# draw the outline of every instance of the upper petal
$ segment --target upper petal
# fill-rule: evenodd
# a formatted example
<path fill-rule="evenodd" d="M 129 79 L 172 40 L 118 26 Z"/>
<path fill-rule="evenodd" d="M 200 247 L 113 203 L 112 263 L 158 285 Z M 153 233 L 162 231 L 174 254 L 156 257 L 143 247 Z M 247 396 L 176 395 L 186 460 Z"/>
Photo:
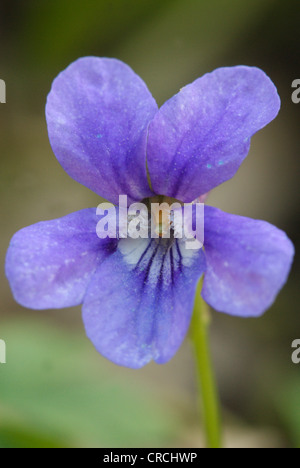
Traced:
<path fill-rule="evenodd" d="M 97 266 L 109 253 L 113 247 L 113 240 L 101 240 L 97 237 L 96 230 L 97 220 L 96 209 L 86 209 L 71 214 L 59 219 L 38 223 L 20 230 L 13 237 L 8 250 L 6 260 L 6 274 L 16 301 L 22 305 L 34 309 L 58 308 L 73 306 L 81 303 L 87 287 Z"/>
<path fill-rule="evenodd" d="M 205 239 L 204 244 L 207 264 L 207 268 L 204 280 L 202 295 L 206 302 L 218 311 L 245 317 L 261 315 L 273 302 L 279 291 L 286 282 L 292 262 L 294 253 L 293 245 L 284 232 L 266 222 L 228 214 L 209 206 L 205 206 Z"/>
<path fill-rule="evenodd" d="M 54 80 L 51 91 L 47 99 L 46 114 L 50 142 L 57 159 L 69 175 L 101 196 L 113 203 L 118 203 L 118 195 L 127 194 L 130 200 L 140 200 L 151 195 L 146 172 L 146 135 L 148 123 L 157 111 L 157 106 L 145 84 L 127 65 L 115 59 L 84 57 L 73 63 Z"/>
<path fill-rule="evenodd" d="M 147 150 L 148 166 L 153 189 L 157 193 L 190 202 L 233 176 L 249 151 L 251 136 L 275 118 L 280 108 L 280 101 L 275 86 L 262 70 L 253 67 L 239 66 L 237 67 L 221 68 L 203 76 L 184 88 L 176 95 L 164 104 L 154 118 L 149 127 L 149 136 Z"/>
<path fill-rule="evenodd" d="M 183 340 L 190 322 L 193 306 L 196 284 L 205 267 L 203 251 L 187 250 L 184 244 L 176 240 L 171 247 L 168 239 L 161 240 L 137 239 L 121 239 L 118 250 L 101 264 L 94 276 L 84 300 L 83 311 L 83 318 L 87 333 L 97 350 L 107 358 L 120 365 L 135 368 L 141 367 L 152 359 L 159 363 L 167 362 L 176 352 Z"/>

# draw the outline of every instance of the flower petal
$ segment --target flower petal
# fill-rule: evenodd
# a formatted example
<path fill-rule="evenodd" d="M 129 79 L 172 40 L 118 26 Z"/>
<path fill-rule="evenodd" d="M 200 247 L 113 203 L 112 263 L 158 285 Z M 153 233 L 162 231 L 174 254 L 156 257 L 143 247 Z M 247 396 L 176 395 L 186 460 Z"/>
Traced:
<path fill-rule="evenodd" d="M 6 274 L 11 286 L 16 301 L 27 308 L 38 309 L 57 308 L 73 306 L 81 303 L 86 289 L 97 266 L 113 248 L 113 240 L 101 240 L 97 237 L 96 230 L 97 220 L 96 209 L 86 209 L 71 214 L 59 219 L 38 223 L 20 230 L 13 237 L 7 253 L 6 262 Z"/>
<path fill-rule="evenodd" d="M 171 247 L 169 240 L 123 239 L 119 242 L 118 250 L 100 265 L 88 289 L 83 306 L 83 318 L 87 334 L 98 351 L 107 358 L 120 365 L 135 368 L 141 367 L 152 359 L 159 363 L 165 363 L 173 356 L 181 344 L 188 329 L 192 312 L 197 281 L 205 269 L 204 251 L 187 250 L 183 242 L 175 241 Z"/>
<path fill-rule="evenodd" d="M 84 57 L 73 63 L 55 79 L 47 101 L 46 113 L 50 142 L 57 159 L 69 175 L 101 196 L 113 203 L 118 203 L 118 194 L 127 194 L 130 200 L 140 200 L 151 195 L 146 172 L 146 135 L 148 123 L 157 111 L 157 106 L 145 84 L 127 65 L 115 59 Z"/>
<path fill-rule="evenodd" d="M 157 193 L 190 202 L 233 176 L 249 151 L 251 136 L 275 118 L 280 108 L 280 100 L 274 85 L 264 72 L 256 68 L 240 66 L 220 69 L 205 75 L 183 89 L 163 105 L 150 124 L 147 151 L 148 167 L 153 189 Z"/>
<path fill-rule="evenodd" d="M 205 206 L 205 239 L 204 244 L 207 264 L 207 268 L 204 280 L 202 295 L 206 302 L 218 311 L 245 317 L 261 315 L 273 302 L 277 294 L 285 283 L 292 263 L 294 251 L 293 245 L 284 232 L 266 222 L 228 214 L 209 206 Z"/>

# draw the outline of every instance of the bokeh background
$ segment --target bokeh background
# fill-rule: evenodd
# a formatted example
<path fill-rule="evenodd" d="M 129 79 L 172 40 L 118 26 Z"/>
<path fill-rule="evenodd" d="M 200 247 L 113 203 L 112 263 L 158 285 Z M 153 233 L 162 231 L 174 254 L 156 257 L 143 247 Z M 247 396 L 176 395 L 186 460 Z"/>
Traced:
<path fill-rule="evenodd" d="M 208 202 L 228 212 L 267 220 L 285 230 L 299 247 L 299 127 L 300 107 L 291 102 L 291 82 L 300 76 L 299 47 L 299 0 L 121 0 L 73 1 L 61 0 L 0 0 L 0 77 L 7 83 L 7 103 L 0 105 L 1 264 L 4 265 L 5 252 L 11 237 L 16 230 L 41 220 L 55 218 L 86 207 L 97 206 L 100 201 L 97 196 L 68 177 L 56 160 L 49 145 L 44 115 L 45 100 L 54 77 L 72 61 L 83 55 L 111 56 L 126 61 L 145 81 L 160 105 L 186 84 L 216 67 L 241 64 L 258 66 L 265 70 L 276 84 L 282 100 L 282 109 L 277 119 L 253 138 L 250 154 L 234 178 L 214 191 Z M 151 364 L 138 372 L 117 367 L 98 355 L 85 336 L 79 307 L 65 310 L 33 312 L 14 303 L 2 266 L 0 288 L 1 301 L 0 336 L 7 343 L 7 364 L 0 364 L 0 447 L 202 447 L 203 438 L 199 424 L 193 356 L 188 339 L 171 362 L 163 366 Z M 226 446 L 231 447 L 300 447 L 300 367 L 291 362 L 291 342 L 300 336 L 299 299 L 299 266 L 296 259 L 289 281 L 272 308 L 260 319 L 239 319 L 212 312 L 212 348 L 223 407 Z"/>

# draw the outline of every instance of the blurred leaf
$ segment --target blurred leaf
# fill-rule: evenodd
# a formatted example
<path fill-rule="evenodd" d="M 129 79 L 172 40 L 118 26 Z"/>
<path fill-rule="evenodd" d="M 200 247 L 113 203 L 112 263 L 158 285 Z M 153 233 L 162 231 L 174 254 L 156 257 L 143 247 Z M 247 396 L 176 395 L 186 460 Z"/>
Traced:
<path fill-rule="evenodd" d="M 17 428 L 3 425 L 0 429 L 0 448 L 65 448 L 61 441 L 49 438 L 42 436 L 37 432 L 32 432 L 27 428 Z"/>
<path fill-rule="evenodd" d="M 293 443 L 294 448 L 300 448 L 300 376 L 298 370 L 298 375 L 296 375 L 292 378 L 288 378 L 288 380 L 283 380 L 282 386 L 279 391 L 279 396 L 277 399 L 277 405 L 278 411 L 285 426 L 290 436 Z"/>
<path fill-rule="evenodd" d="M 23 5 L 22 12 L 28 20 L 20 24 L 22 35 L 27 38 L 24 44 L 29 59 L 37 59 L 39 65 L 59 64 L 70 55 L 74 54 L 74 60 L 81 54 L 92 54 L 100 47 L 104 55 L 107 48 L 119 41 L 125 36 L 131 33 L 134 28 L 139 27 L 173 0 L 145 0 L 141 1 L 135 0 L 101 0 L 85 2 L 78 0 L 67 1 L 57 0 L 38 2 L 30 0 L 26 2 L 26 6 Z"/>
<path fill-rule="evenodd" d="M 245 49 L 240 62 L 236 62 L 232 54 L 248 31 L 269 12 L 274 0 L 245 0 L 243 2 L 236 0 L 180 0 L 171 2 L 166 10 L 153 21 L 146 24 L 144 28 L 134 31 L 118 44 L 117 56 L 126 61 L 128 57 L 134 69 L 146 82 L 154 96 L 160 105 L 183 86 L 216 67 L 250 63 L 245 63 Z"/>
<path fill-rule="evenodd" d="M 1 326 L 1 335 L 7 343 L 7 364 L 0 366 L 1 383 L 0 390 L 0 446 L 28 447 L 53 446 L 110 447 L 153 447 L 166 446 L 175 435 L 178 422 L 165 402 L 159 401 L 145 388 L 136 388 L 130 381 L 119 376 L 118 367 L 113 375 L 106 368 L 102 358 L 96 354 L 89 344 L 88 340 L 79 339 L 77 332 L 59 331 L 51 326 L 28 322 Z"/>

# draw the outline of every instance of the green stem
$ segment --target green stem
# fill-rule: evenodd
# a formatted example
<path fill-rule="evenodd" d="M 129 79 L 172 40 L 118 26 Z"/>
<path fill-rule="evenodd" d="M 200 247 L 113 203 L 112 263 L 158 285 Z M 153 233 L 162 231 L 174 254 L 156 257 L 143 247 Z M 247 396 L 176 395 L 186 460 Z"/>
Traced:
<path fill-rule="evenodd" d="M 221 437 L 220 415 L 219 408 L 220 408 L 218 394 L 216 388 L 214 374 L 212 366 L 210 351 L 208 341 L 208 332 L 209 320 L 207 308 L 201 296 L 201 292 L 202 282 L 200 281 L 197 288 L 194 311 L 191 328 L 191 335 L 195 350 L 196 365 L 199 383 L 199 392 L 202 405 L 202 411 L 206 434 L 207 448 L 222 448 Z"/>

